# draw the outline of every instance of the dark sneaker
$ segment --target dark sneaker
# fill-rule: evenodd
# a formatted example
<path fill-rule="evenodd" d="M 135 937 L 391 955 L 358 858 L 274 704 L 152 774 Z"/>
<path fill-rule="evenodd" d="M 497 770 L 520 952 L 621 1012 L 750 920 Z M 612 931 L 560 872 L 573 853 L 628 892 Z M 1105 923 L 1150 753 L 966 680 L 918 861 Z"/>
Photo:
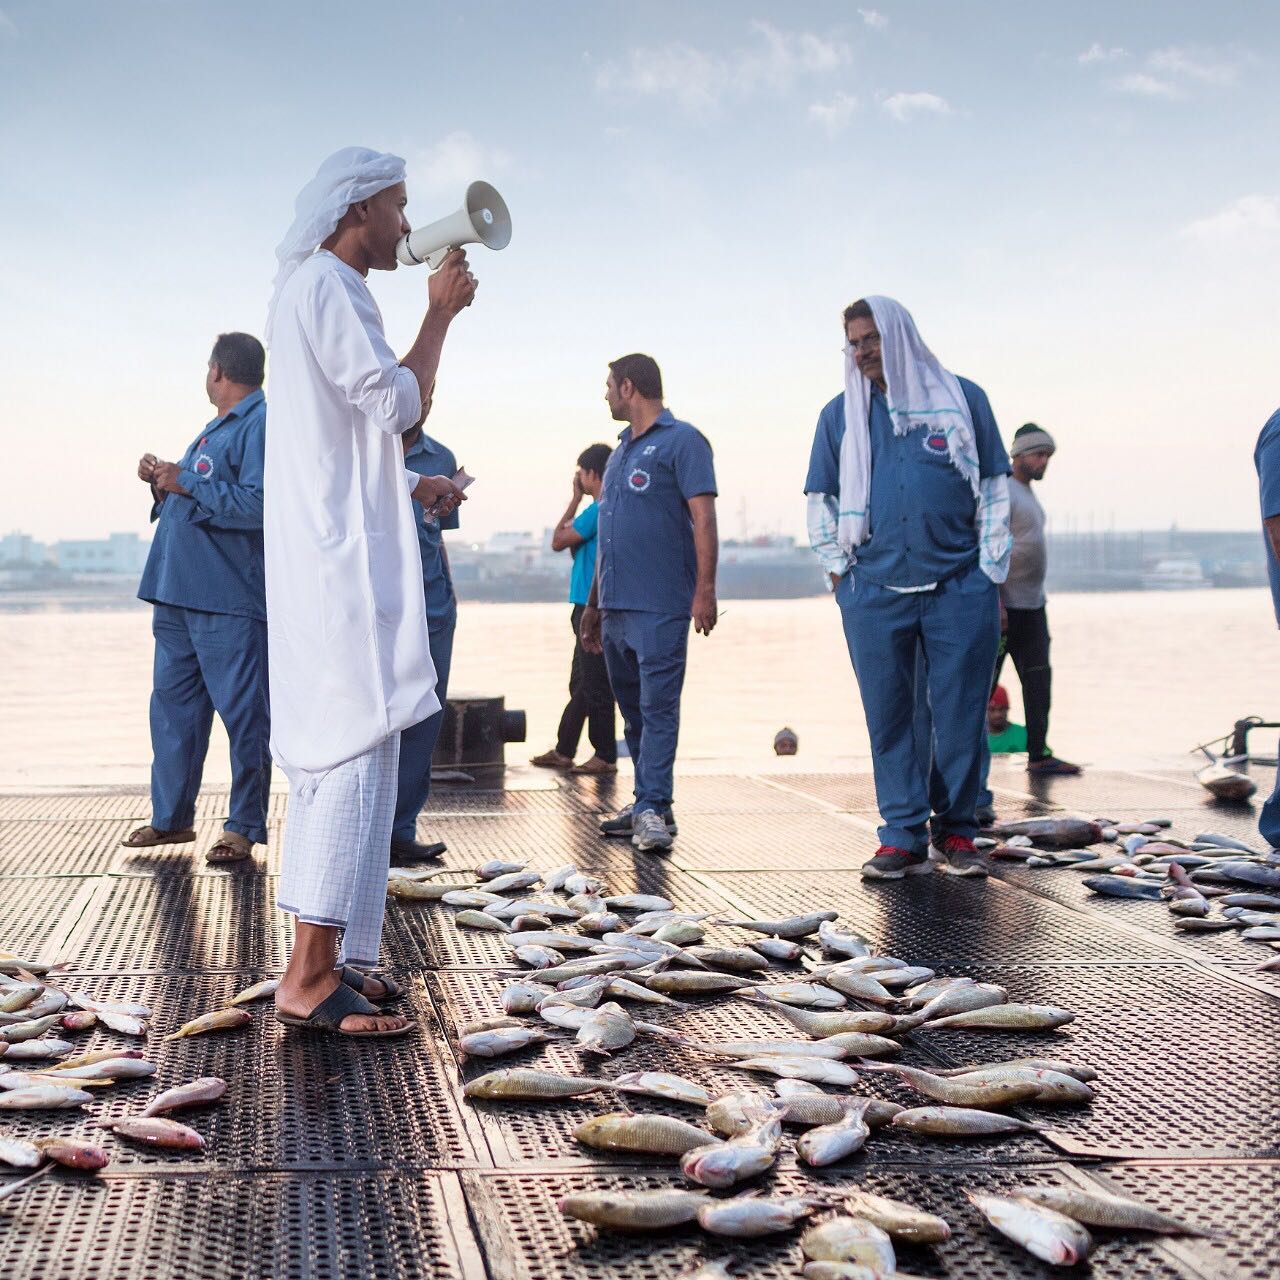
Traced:
<path fill-rule="evenodd" d="M 925 874 L 931 870 L 928 858 L 925 854 L 914 854 L 896 847 L 882 845 L 874 856 L 862 865 L 861 874 L 864 878 L 890 880 L 900 879 L 908 875 Z"/>
<path fill-rule="evenodd" d="M 1035 761 L 1029 761 L 1026 767 L 1028 773 L 1034 776 L 1076 776 L 1082 774 L 1083 770 L 1080 766 L 1059 759 L 1051 755 Z"/>
<path fill-rule="evenodd" d="M 647 852 L 651 851 L 666 852 L 672 847 L 673 838 L 663 817 L 653 810 L 645 810 L 633 815 L 634 828 L 631 842 L 636 849 Z"/>
<path fill-rule="evenodd" d="M 606 838 L 631 838 L 633 834 L 633 805 L 626 805 L 615 817 L 602 820 L 599 825 L 599 833 Z M 668 808 L 663 814 L 668 832 L 671 836 L 678 835 L 678 830 L 672 809 Z"/>
<path fill-rule="evenodd" d="M 988 828 L 995 825 L 996 821 L 996 812 L 993 806 L 979 806 L 976 810 L 976 819 L 980 827 L 984 828 Z"/>
<path fill-rule="evenodd" d="M 390 863 L 394 866 L 411 865 L 422 862 L 439 861 L 447 850 L 447 844 L 443 842 L 424 844 L 414 841 L 404 841 L 393 839 L 390 845 Z"/>
<path fill-rule="evenodd" d="M 955 835 L 947 835 L 935 849 L 940 856 L 940 870 L 952 875 L 970 877 L 986 877 L 989 872 L 986 856 L 978 850 L 973 840 Z"/>

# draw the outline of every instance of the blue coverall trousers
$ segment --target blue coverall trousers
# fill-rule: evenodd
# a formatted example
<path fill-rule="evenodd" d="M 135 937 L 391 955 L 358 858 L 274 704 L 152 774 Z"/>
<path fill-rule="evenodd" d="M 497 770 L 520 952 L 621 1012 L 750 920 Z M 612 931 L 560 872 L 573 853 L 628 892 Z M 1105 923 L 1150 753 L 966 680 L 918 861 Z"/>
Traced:
<path fill-rule="evenodd" d="M 672 805 L 674 764 L 677 750 L 681 696 L 685 673 L 690 617 L 635 610 L 608 609 L 602 615 L 602 642 L 608 675 L 624 724 L 624 734 L 635 770 L 635 813 L 651 810 L 662 813 Z"/>
<path fill-rule="evenodd" d="M 437 679 L 436 691 L 442 709 L 427 719 L 401 731 L 400 738 L 397 801 L 392 833 L 393 841 L 415 842 L 417 818 L 429 797 L 431 782 L 431 760 L 443 725 L 456 623 L 455 618 L 445 626 L 429 629 L 429 645 Z"/>
<path fill-rule="evenodd" d="M 932 723 L 934 791 L 932 808 L 944 833 L 973 838 L 978 830 L 975 814 L 980 778 L 982 750 L 981 737 L 999 636 L 997 588 L 976 565 L 926 592 L 898 593 L 851 573 L 846 574 L 836 589 L 847 643 L 859 685 L 872 748 L 878 805 L 883 823 L 878 834 L 882 844 L 919 854 L 927 851 L 930 810 L 930 770 L 922 759 L 917 682 L 918 652 L 922 650 Z"/>
<path fill-rule="evenodd" d="M 257 843 L 267 842 L 266 821 L 271 772 L 266 621 L 159 604 L 153 606 L 154 673 L 150 712 L 152 747 L 152 824 L 161 831 L 184 830 L 192 826 L 215 710 L 223 722 L 229 738 L 232 773 L 230 812 L 224 827 Z"/>

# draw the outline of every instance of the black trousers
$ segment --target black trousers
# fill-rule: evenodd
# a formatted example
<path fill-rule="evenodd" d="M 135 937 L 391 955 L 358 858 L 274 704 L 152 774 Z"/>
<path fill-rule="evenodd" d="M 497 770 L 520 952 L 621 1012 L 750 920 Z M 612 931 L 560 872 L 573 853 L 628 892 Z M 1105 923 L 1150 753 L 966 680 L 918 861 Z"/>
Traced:
<path fill-rule="evenodd" d="M 1034 761 L 1044 758 L 1048 754 L 1046 746 L 1051 696 L 1050 638 L 1045 607 L 1034 609 L 1007 608 L 1008 623 L 1005 644 L 997 660 L 995 678 L 997 683 L 1006 652 L 1012 659 L 1022 686 L 1029 760 Z"/>
<path fill-rule="evenodd" d="M 583 726 L 587 724 L 589 739 L 596 756 L 610 763 L 616 763 L 617 754 L 614 698 L 603 655 L 590 653 L 584 649 L 580 637 L 580 624 L 584 606 L 574 605 L 571 616 L 575 639 L 569 687 L 570 698 L 561 717 L 556 750 L 561 754 L 572 758 L 576 754 Z"/>

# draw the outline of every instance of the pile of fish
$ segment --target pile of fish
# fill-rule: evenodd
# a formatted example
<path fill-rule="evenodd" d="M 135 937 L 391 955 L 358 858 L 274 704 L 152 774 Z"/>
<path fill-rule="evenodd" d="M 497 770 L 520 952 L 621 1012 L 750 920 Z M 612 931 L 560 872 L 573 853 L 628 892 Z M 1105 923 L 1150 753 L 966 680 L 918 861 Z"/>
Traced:
<path fill-rule="evenodd" d="M 142 1003 L 93 999 L 59 969 L 0 951 L 0 1112 L 10 1113 L 15 1129 L 0 1131 L 0 1165 L 33 1172 L 29 1177 L 0 1183 L 0 1200 L 57 1167 L 93 1172 L 111 1163 L 108 1148 L 74 1137 L 27 1137 L 21 1125 L 32 1113 L 65 1112 L 75 1120 L 110 1088 L 151 1078 L 158 1069 L 141 1048 L 104 1048 L 77 1053 L 72 1039 L 97 1027 L 144 1043 L 152 1033 L 152 1010 Z M 198 1131 L 169 1117 L 171 1112 L 213 1104 L 227 1091 L 226 1081 L 216 1077 L 204 1077 L 164 1090 L 128 1116 L 97 1120 L 100 1127 L 118 1138 L 149 1146 L 185 1150 L 204 1150 L 206 1141 Z M 171 1040 L 247 1026 L 253 1016 L 242 1006 L 271 996 L 278 983 L 261 982 L 236 996 L 231 1005 L 196 1018 L 163 1038 Z"/>
<path fill-rule="evenodd" d="M 1044 1130 L 1007 1108 L 1088 1105 L 1094 1096 L 1094 1069 L 1050 1055 L 927 1070 L 895 1063 L 904 1035 L 938 1029 L 1052 1031 L 1075 1019 L 1070 1009 L 1012 1001 L 1004 988 L 962 976 L 946 977 L 897 957 L 876 955 L 865 937 L 838 925 L 830 909 L 777 920 L 718 920 L 649 894 L 610 894 L 602 881 L 570 865 L 541 876 L 524 864 L 493 860 L 464 880 L 457 871 L 391 871 L 389 896 L 453 908 L 456 928 L 492 930 L 509 949 L 513 972 L 499 975 L 501 1014 L 458 1027 L 457 1048 L 465 1058 L 496 1059 L 561 1042 L 575 1046 L 580 1069 L 572 1073 L 533 1066 L 500 1067 L 468 1079 L 463 1094 L 474 1103 L 549 1103 L 587 1096 L 618 1099 L 618 1105 L 575 1126 L 575 1141 L 595 1151 L 637 1153 L 674 1162 L 689 1187 L 650 1191 L 588 1191 L 563 1198 L 563 1215 L 609 1230 L 645 1232 L 694 1223 L 713 1236 L 747 1239 L 808 1226 L 800 1239 L 810 1280 L 867 1280 L 898 1274 L 893 1243 L 933 1244 L 949 1239 L 953 1227 L 926 1209 L 862 1191 L 833 1200 L 823 1183 L 811 1195 L 781 1196 L 739 1190 L 773 1169 L 790 1146 L 802 1170 L 847 1162 L 885 1130 L 923 1140 L 986 1138 Z M 1195 1233 L 1157 1210 L 1122 1198 L 1052 1187 L 1025 1187 L 1006 1197 L 973 1192 L 970 1199 L 989 1224 L 1044 1260 L 1066 1264 L 1084 1258 L 1092 1244 L 1084 1225 Z M 710 998 L 747 1002 L 778 1022 L 773 1037 L 708 1041 L 652 1020 Z M 627 1070 L 605 1076 L 600 1068 L 638 1043 L 660 1046 L 679 1063 L 701 1059 L 744 1076 L 742 1084 L 717 1093 L 672 1070 Z M 883 1076 L 919 1096 L 908 1108 L 858 1089 Z M 734 928 L 747 936 L 732 945 L 707 941 L 711 926 Z M 670 1105 L 665 1110 L 633 1113 L 626 1100 L 638 1094 Z M 722 1264 L 709 1262 L 695 1273 L 699 1280 L 728 1276 Z"/>
<path fill-rule="evenodd" d="M 1089 874 L 1083 882 L 1092 893 L 1112 897 L 1165 902 L 1175 918 L 1172 926 L 1183 933 L 1237 931 L 1241 939 L 1280 950 L 1280 851 L 1259 851 L 1228 835 L 1203 831 L 1187 841 L 1170 836 L 1171 819 L 1161 818 L 1118 825 L 1055 817 L 1006 824 L 993 830 L 992 857 L 1017 859 L 1034 868 L 1067 868 Z M 1279 955 L 1258 966 L 1263 970 L 1280 971 Z M 1085 846 L 1113 842 L 1116 852 L 1101 852 Z"/>

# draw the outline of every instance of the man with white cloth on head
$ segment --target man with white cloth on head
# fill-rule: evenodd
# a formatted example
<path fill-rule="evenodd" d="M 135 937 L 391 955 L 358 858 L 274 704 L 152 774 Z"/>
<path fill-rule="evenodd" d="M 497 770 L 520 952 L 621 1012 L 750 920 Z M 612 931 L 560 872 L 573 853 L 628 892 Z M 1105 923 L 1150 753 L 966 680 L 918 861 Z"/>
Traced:
<path fill-rule="evenodd" d="M 428 282 L 429 305 L 415 343 L 398 361 L 384 337 L 382 318 L 364 280 L 369 270 L 395 270 L 397 240 L 408 231 L 403 159 L 352 147 L 329 157 L 298 197 L 295 222 L 276 252 L 280 263 L 267 320 L 273 421 L 265 458 L 265 559 L 273 754 L 290 785 L 278 906 L 297 918 L 295 944 L 276 996 L 277 1018 L 291 1025 L 366 1037 L 401 1035 L 413 1028 L 405 1018 L 381 1013 L 376 1004 L 402 994 L 393 980 L 361 973 L 379 959 L 401 731 L 438 711 L 411 500 L 448 512 L 464 497 L 449 478 L 420 476 L 404 467 L 400 435 L 417 424 L 434 381 L 449 323 L 474 297 L 476 283 L 458 250 Z"/>
<path fill-rule="evenodd" d="M 974 844 L 982 737 L 1000 630 L 997 584 L 1006 578 L 1011 543 L 1007 478 L 1011 467 L 983 389 L 946 371 L 920 338 L 909 312 L 891 298 L 869 296 L 845 309 L 845 391 L 821 410 L 806 483 L 810 540 L 834 589 L 859 686 L 871 742 L 878 805 L 882 819 L 879 850 L 861 869 L 869 879 L 895 879 L 929 870 L 931 790 L 935 829 L 932 843 L 943 869 L 959 875 L 984 875 L 987 867 Z M 922 653 L 933 725 L 933 775 L 914 735 L 917 656 Z"/>

